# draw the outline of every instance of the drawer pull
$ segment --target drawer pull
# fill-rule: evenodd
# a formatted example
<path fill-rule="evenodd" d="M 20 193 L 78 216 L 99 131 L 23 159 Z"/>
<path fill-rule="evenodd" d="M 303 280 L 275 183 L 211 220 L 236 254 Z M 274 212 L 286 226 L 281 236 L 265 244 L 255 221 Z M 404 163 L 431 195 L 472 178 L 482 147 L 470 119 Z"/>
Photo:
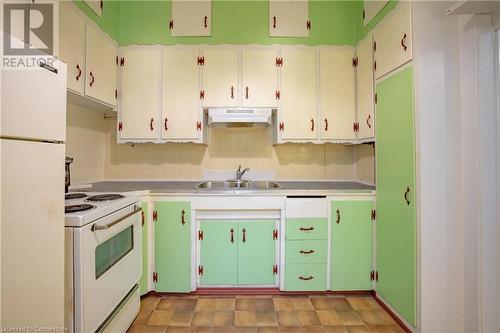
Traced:
<path fill-rule="evenodd" d="M 307 277 L 299 276 L 298 278 L 299 280 L 308 281 L 314 279 L 314 277 L 312 276 Z"/>
<path fill-rule="evenodd" d="M 299 253 L 302 254 L 311 254 L 315 252 L 314 250 L 307 250 L 309 251 L 300 250 Z"/>
<path fill-rule="evenodd" d="M 312 227 L 306 228 L 303 227 L 299 228 L 299 230 L 304 232 L 306 231 L 310 231 L 314 230 L 314 227 Z"/>

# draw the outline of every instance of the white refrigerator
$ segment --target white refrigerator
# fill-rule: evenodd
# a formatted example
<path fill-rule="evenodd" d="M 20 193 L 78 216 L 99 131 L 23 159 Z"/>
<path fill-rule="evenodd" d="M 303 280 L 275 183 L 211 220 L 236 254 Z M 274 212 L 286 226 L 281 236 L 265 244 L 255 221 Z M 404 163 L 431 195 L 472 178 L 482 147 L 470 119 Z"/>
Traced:
<path fill-rule="evenodd" d="M 52 68 L 39 67 L 28 70 L 1 70 L 0 176 L 0 209 L 1 213 L 0 236 L 1 256 L 0 260 L 1 290 L 0 327 L 47 327 L 58 328 L 64 326 L 64 197 L 66 110 L 66 64 L 55 59 Z"/>

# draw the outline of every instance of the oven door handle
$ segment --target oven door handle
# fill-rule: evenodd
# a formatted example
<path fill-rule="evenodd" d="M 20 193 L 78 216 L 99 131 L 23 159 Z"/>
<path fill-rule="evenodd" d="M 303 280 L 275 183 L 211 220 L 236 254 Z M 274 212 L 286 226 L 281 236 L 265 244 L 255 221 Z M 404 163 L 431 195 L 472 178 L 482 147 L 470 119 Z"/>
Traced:
<path fill-rule="evenodd" d="M 91 230 L 94 231 L 101 230 L 105 230 L 110 228 L 115 225 L 132 216 L 143 210 L 141 209 L 143 208 L 135 206 L 134 211 L 110 223 L 105 225 L 98 225 L 96 224 L 92 225 Z"/>

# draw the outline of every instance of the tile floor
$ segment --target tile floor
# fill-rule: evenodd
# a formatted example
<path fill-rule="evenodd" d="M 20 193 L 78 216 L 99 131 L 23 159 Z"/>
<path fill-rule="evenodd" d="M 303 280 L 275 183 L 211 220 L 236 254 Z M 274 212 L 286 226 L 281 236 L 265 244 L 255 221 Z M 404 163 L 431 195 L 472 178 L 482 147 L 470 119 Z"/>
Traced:
<path fill-rule="evenodd" d="M 283 296 L 279 296 L 241 296 L 231 297 L 225 296 L 215 297 L 209 296 L 161 297 L 149 296 L 141 300 L 141 310 L 128 332 L 197 333 L 335 333 L 339 332 L 350 333 L 375 332 L 382 333 L 405 332 L 380 306 L 371 296 Z"/>

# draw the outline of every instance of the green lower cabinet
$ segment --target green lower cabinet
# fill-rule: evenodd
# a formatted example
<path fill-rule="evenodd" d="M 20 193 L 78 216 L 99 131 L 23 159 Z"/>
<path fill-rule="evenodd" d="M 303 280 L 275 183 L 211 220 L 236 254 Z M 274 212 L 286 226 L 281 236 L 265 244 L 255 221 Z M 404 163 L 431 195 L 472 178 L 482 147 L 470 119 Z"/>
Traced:
<path fill-rule="evenodd" d="M 275 285 L 276 279 L 273 268 L 276 264 L 276 253 L 277 241 L 272 237 L 277 223 L 273 220 L 217 221 L 200 221 L 200 232 L 203 236 L 200 242 L 200 267 L 203 272 L 199 274 L 201 286 L 227 285 Z"/>
<path fill-rule="evenodd" d="M 232 285 L 237 284 L 238 280 L 237 272 L 238 256 L 238 224 L 234 222 L 220 221 L 204 221 L 200 223 L 200 229 L 203 233 L 203 239 L 200 243 L 200 266 L 203 267 L 203 273 L 200 272 L 200 285 Z"/>
<path fill-rule="evenodd" d="M 285 291 L 326 291 L 326 275 L 327 273 L 326 264 L 287 264 L 285 268 Z"/>
<path fill-rule="evenodd" d="M 338 291 L 369 290 L 373 290 L 372 281 L 370 277 L 372 269 L 372 255 L 373 251 L 372 244 L 372 232 L 373 224 L 371 217 L 373 206 L 373 201 L 369 200 L 365 201 L 332 201 L 331 205 L 332 223 L 331 270 L 330 274 L 331 280 L 331 290 Z"/>
<path fill-rule="evenodd" d="M 140 294 L 143 295 L 148 292 L 147 279 L 148 281 L 148 213 L 148 202 L 143 202 L 141 206 L 142 208 L 142 217 L 143 221 L 142 232 L 142 275 L 139 284 L 140 290 Z"/>
<path fill-rule="evenodd" d="M 191 235 L 190 202 L 173 202 L 155 202 L 156 221 L 153 222 L 155 227 L 155 263 L 157 278 L 156 287 L 156 291 L 161 292 L 191 292 Z"/>
<path fill-rule="evenodd" d="M 377 136 L 376 153 L 377 196 L 376 245 L 376 269 L 378 273 L 378 281 L 376 287 L 376 292 L 412 325 L 416 325 L 416 240 L 415 183 L 415 149 L 413 68 L 409 67 L 376 84 L 377 99 L 376 112 L 377 116 L 376 129 Z"/>

